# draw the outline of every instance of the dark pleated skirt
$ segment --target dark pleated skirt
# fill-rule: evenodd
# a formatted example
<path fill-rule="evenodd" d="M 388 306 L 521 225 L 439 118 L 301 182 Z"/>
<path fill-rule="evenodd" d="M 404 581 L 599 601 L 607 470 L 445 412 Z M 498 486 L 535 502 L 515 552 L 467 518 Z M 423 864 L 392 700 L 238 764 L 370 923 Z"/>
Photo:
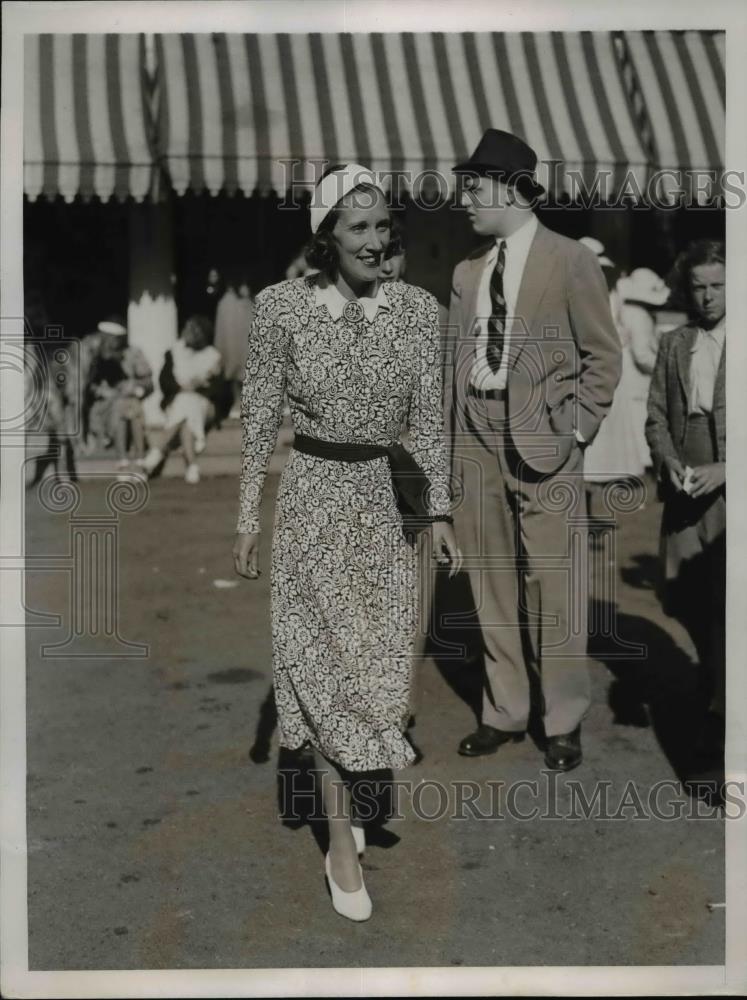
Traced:
<path fill-rule="evenodd" d="M 725 559 L 726 513 L 725 489 L 723 488 L 706 496 L 694 499 L 685 494 L 672 495 L 665 502 L 662 524 L 661 547 L 664 581 L 664 603 L 670 613 L 676 615 L 690 608 L 698 592 L 706 602 L 725 591 Z M 692 415 L 688 419 L 682 457 L 683 463 L 692 467 L 717 461 L 717 451 L 712 418 L 706 415 Z"/>

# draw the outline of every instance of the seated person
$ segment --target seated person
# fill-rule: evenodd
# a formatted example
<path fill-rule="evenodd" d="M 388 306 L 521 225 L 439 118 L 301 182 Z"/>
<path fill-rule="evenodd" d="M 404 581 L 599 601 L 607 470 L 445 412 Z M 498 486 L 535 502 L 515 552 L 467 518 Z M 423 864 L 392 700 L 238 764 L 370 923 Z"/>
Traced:
<path fill-rule="evenodd" d="M 88 418 L 89 431 L 97 434 L 107 446 L 113 442 L 117 453 L 119 469 L 129 466 L 129 447 L 131 438 L 135 460 L 141 464 L 145 453 L 145 424 L 142 400 L 153 391 L 152 371 L 142 351 L 127 344 L 127 330 L 122 320 L 115 317 L 99 323 L 98 332 L 101 336 L 98 352 L 92 359 L 88 370 L 86 392 L 89 413 Z"/>
<path fill-rule="evenodd" d="M 66 451 L 66 432 L 65 401 L 59 385 L 55 379 L 43 344 L 29 338 L 25 344 L 24 383 L 25 418 L 24 422 L 26 458 L 24 466 L 26 487 L 35 486 L 43 477 L 59 475 L 63 470 L 63 458 L 68 457 L 67 474 L 74 468 Z"/>
<path fill-rule="evenodd" d="M 204 450 L 207 430 L 224 418 L 231 401 L 230 386 L 223 377 L 221 354 L 211 343 L 213 324 L 207 317 L 198 315 L 190 318 L 185 325 L 180 340 L 166 353 L 159 381 L 163 397 L 161 405 L 165 413 L 165 425 L 157 443 L 150 450 L 143 465 L 149 476 L 154 475 L 174 448 L 181 444 L 186 464 L 185 481 L 193 485 L 200 481 L 200 471 L 195 458 Z"/>

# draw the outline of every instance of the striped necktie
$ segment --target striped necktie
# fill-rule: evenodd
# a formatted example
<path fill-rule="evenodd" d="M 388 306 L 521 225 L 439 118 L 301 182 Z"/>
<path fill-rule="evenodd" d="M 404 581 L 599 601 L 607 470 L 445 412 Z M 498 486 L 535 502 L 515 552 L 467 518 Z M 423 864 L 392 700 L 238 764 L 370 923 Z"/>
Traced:
<path fill-rule="evenodd" d="M 499 371 L 503 349 L 506 317 L 506 302 L 504 297 L 503 278 L 505 267 L 505 259 L 506 243 L 503 239 L 499 245 L 497 260 L 491 276 L 490 283 L 491 315 L 488 321 L 488 335 L 486 353 L 489 369 L 494 373 Z"/>

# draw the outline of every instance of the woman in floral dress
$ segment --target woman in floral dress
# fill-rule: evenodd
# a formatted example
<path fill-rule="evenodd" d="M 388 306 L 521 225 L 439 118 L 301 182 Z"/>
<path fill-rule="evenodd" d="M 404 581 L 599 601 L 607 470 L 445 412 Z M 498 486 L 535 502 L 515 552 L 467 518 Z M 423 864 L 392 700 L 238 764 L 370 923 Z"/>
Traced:
<path fill-rule="evenodd" d="M 427 499 L 433 555 L 458 569 L 459 555 L 450 521 L 448 481 L 443 429 L 437 300 L 423 290 L 401 282 L 379 283 L 378 273 L 390 239 L 390 215 L 372 172 L 354 163 L 329 170 L 316 187 L 311 209 L 312 241 L 307 255 L 317 274 L 281 282 L 257 294 L 242 396 L 243 441 L 239 515 L 234 553 L 236 572 L 253 579 L 258 575 L 259 511 L 266 470 L 276 442 L 286 392 L 297 438 L 279 485 L 273 538 L 271 581 L 274 679 L 281 745 L 292 749 L 310 745 L 315 751 L 330 835 L 326 871 L 335 910 L 354 920 L 367 919 L 372 911 L 357 858 L 364 846 L 363 830 L 351 824 L 349 792 L 340 773 L 406 767 L 415 757 L 406 736 L 411 665 L 417 625 L 417 549 L 405 535 L 386 449 L 397 444 L 403 424 L 408 427 L 411 453 L 432 484 Z"/>

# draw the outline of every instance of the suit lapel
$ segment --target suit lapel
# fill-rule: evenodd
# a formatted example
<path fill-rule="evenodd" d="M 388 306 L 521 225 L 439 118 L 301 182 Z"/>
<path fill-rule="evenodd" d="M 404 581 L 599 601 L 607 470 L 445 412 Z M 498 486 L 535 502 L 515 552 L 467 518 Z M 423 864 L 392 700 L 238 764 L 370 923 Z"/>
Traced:
<path fill-rule="evenodd" d="M 557 263 L 557 256 L 551 231 L 539 223 L 527 258 L 520 286 L 512 325 L 509 352 L 509 367 L 514 365 L 531 331 L 533 319 L 549 285 L 552 273 Z"/>
<path fill-rule="evenodd" d="M 469 269 L 463 281 L 462 290 L 463 299 L 461 313 L 464 321 L 459 332 L 459 338 L 455 347 L 454 367 L 456 379 L 456 389 L 457 397 L 462 399 L 466 397 L 468 384 L 474 358 L 475 342 L 474 324 L 476 319 L 478 293 L 486 256 L 489 252 L 491 245 L 486 245 L 483 253 L 469 261 Z"/>
<path fill-rule="evenodd" d="M 492 245 L 486 245 L 483 252 L 477 257 L 469 261 L 470 268 L 463 287 L 464 299 L 462 313 L 466 320 L 461 331 L 461 338 L 472 343 L 474 339 L 474 323 L 476 318 L 478 294 L 486 257 L 490 251 Z"/>
<path fill-rule="evenodd" d="M 676 342 L 675 352 L 677 360 L 677 370 L 683 392 L 685 399 L 689 399 L 689 385 L 692 351 L 697 335 L 697 327 L 692 326 L 685 329 L 679 337 Z"/>

